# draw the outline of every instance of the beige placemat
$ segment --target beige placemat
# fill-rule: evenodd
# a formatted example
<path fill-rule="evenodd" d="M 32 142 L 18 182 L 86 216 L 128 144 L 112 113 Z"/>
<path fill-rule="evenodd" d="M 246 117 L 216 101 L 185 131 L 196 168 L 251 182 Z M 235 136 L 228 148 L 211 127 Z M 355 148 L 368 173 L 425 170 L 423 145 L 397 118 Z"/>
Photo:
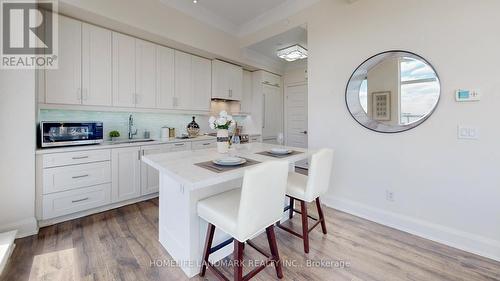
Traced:
<path fill-rule="evenodd" d="M 195 165 L 206 169 L 216 173 L 221 173 L 250 166 L 255 165 L 261 163 L 261 162 L 246 158 L 240 157 L 246 160 L 247 161 L 243 164 L 235 166 L 226 166 L 218 165 L 210 161 L 205 162 L 197 163 Z"/>
<path fill-rule="evenodd" d="M 273 154 L 268 151 L 262 151 L 264 152 L 255 153 L 257 154 L 271 157 L 278 158 L 284 158 L 289 157 L 295 155 L 304 153 L 305 152 L 296 151 L 292 151 L 292 153 L 288 154 L 281 155 Z"/>

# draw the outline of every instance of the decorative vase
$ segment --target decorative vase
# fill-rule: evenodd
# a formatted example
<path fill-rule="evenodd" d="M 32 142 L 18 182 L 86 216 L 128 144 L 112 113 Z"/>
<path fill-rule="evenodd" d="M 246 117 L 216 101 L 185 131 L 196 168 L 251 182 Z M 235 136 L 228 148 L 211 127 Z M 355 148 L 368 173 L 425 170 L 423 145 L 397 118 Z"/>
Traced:
<path fill-rule="evenodd" d="M 226 129 L 221 129 L 217 130 L 217 149 L 219 153 L 227 153 L 229 150 L 229 131 Z"/>
<path fill-rule="evenodd" d="M 192 122 L 187 125 L 187 130 L 189 138 L 193 138 L 197 136 L 198 136 L 200 129 L 199 125 L 197 124 L 195 120 L 195 116 L 192 117 Z"/>

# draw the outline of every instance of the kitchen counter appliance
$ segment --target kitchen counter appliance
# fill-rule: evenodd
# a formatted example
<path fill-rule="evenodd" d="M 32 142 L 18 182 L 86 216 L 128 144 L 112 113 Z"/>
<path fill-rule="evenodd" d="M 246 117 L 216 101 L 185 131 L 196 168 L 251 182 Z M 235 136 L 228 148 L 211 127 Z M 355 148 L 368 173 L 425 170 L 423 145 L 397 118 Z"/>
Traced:
<path fill-rule="evenodd" d="M 76 122 L 54 121 L 41 121 L 39 127 L 39 147 L 43 148 L 80 145 L 99 144 L 103 142 L 103 122 Z"/>

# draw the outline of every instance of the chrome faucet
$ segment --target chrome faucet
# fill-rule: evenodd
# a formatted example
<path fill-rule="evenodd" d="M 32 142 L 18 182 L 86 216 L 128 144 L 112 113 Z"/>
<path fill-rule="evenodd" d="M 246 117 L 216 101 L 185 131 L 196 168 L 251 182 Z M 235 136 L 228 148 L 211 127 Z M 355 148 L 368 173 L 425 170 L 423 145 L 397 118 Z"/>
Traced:
<path fill-rule="evenodd" d="M 132 114 L 129 116 L 128 127 L 128 137 L 129 139 L 133 139 L 134 136 L 137 135 L 138 132 L 136 128 L 135 131 L 133 131 L 134 121 Z"/>

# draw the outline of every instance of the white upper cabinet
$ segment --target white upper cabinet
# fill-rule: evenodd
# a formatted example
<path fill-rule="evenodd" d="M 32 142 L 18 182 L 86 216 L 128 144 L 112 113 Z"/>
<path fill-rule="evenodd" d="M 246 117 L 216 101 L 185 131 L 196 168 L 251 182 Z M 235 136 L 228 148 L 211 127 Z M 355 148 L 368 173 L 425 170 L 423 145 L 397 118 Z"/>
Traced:
<path fill-rule="evenodd" d="M 136 39 L 136 57 L 135 55 L 136 63 L 136 107 L 141 108 L 156 108 L 156 94 L 157 86 L 156 82 L 157 76 L 157 70 L 156 45 L 142 40 Z"/>
<path fill-rule="evenodd" d="M 174 108 L 179 109 L 189 109 L 191 101 L 192 86 L 191 73 L 191 55 L 189 54 L 178 51 L 175 51 L 175 91 Z"/>
<path fill-rule="evenodd" d="M 175 77 L 175 65 L 174 50 L 161 46 L 157 46 L 157 108 L 164 109 L 174 109 Z"/>
<path fill-rule="evenodd" d="M 208 111 L 210 106 L 211 88 L 211 64 L 210 60 L 202 58 L 178 51 L 175 51 L 175 88 L 174 109 Z"/>
<path fill-rule="evenodd" d="M 39 103 L 70 105 L 80 105 L 100 107 L 107 106 L 126 108 L 209 111 L 212 94 L 212 62 L 207 59 L 172 49 L 96 26 L 62 16 L 60 16 L 59 41 L 59 69 L 40 71 L 39 80 L 40 95 L 38 99 Z M 226 93 L 225 99 L 241 100 L 242 96 L 242 71 L 239 67 L 221 62 L 224 66 L 220 73 Z"/>
<path fill-rule="evenodd" d="M 231 100 L 235 100 L 238 101 L 242 99 L 243 70 L 241 67 L 217 60 L 213 60 L 212 63 L 212 98 Z"/>
<path fill-rule="evenodd" d="M 120 107 L 135 107 L 136 101 L 136 81 L 135 77 L 136 71 L 136 45 L 135 38 L 114 32 L 113 33 L 113 105 Z"/>
<path fill-rule="evenodd" d="M 58 69 L 50 70 L 46 70 L 45 77 L 45 91 L 47 103 L 64 104 L 81 104 L 82 100 L 82 85 L 81 81 L 82 61 L 82 22 L 62 16 L 59 16 L 59 40 Z"/>
<path fill-rule="evenodd" d="M 253 98 L 252 91 L 253 91 L 252 84 L 252 73 L 249 71 L 243 71 L 243 92 L 241 102 L 241 107 L 240 111 L 244 113 L 251 113 L 252 109 L 252 96 Z"/>
<path fill-rule="evenodd" d="M 210 60 L 195 56 L 191 56 L 192 58 L 192 86 L 193 84 L 191 99 L 191 109 L 196 110 L 206 111 L 210 109 L 211 91 L 211 62 Z"/>
<path fill-rule="evenodd" d="M 82 31 L 82 104 L 86 105 L 103 106 L 112 106 L 112 32 L 106 29 L 84 23 L 83 22 Z"/>

